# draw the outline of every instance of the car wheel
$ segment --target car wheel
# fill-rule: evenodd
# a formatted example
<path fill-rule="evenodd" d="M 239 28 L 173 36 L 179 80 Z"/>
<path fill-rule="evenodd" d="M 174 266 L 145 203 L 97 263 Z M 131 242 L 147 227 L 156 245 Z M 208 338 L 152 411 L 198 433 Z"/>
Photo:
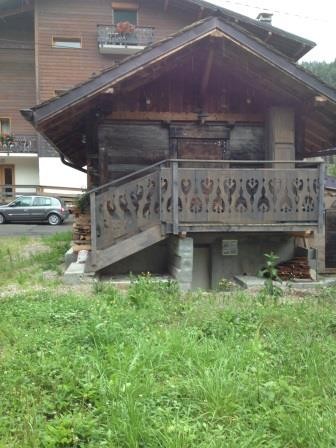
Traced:
<path fill-rule="evenodd" d="M 61 219 L 57 214 L 53 213 L 48 216 L 48 223 L 51 225 L 55 225 L 53 226 L 61 224 Z"/>
<path fill-rule="evenodd" d="M 4 224 L 5 223 L 5 219 L 4 215 L 0 214 L 0 224 Z"/>

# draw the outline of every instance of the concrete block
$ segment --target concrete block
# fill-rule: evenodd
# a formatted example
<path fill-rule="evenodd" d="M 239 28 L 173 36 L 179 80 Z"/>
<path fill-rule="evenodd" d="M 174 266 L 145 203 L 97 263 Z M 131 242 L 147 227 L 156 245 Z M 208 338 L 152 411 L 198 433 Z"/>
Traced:
<path fill-rule="evenodd" d="M 89 283 L 93 282 L 95 276 L 91 274 L 85 273 L 85 264 L 79 263 L 71 263 L 65 272 L 63 278 L 63 282 L 66 284 L 71 285 L 75 285 L 81 283 Z"/>
<path fill-rule="evenodd" d="M 75 253 L 72 247 L 65 253 L 64 260 L 65 266 L 68 267 L 71 263 L 75 263 L 77 259 L 77 253 Z"/>

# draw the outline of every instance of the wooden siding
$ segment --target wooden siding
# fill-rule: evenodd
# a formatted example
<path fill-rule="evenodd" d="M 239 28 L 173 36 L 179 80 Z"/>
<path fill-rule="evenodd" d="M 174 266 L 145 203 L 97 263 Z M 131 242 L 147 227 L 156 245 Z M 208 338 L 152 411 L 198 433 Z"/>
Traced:
<path fill-rule="evenodd" d="M 102 184 L 150 165 L 162 160 L 169 158 L 169 136 L 168 129 L 158 124 L 149 124 L 145 126 L 140 124 L 112 124 L 101 126 L 99 130 L 99 139 L 100 183 Z"/>
<path fill-rule="evenodd" d="M 90 77 L 94 73 L 99 73 L 101 69 L 111 66 L 120 60 L 121 56 L 101 55 L 98 50 L 97 43 L 97 24 L 112 24 L 112 8 L 110 0 L 98 0 L 94 2 L 90 0 L 36 0 L 36 40 L 38 44 L 38 58 L 39 100 L 41 102 L 55 96 L 55 90 L 66 90 Z M 188 18 L 186 13 L 180 14 L 177 9 L 170 8 L 166 13 L 163 9 L 163 2 L 150 0 L 139 2 L 139 26 L 155 26 L 154 39 L 159 40 L 175 32 L 195 20 L 192 16 Z M 80 37 L 82 41 L 82 49 L 66 49 L 52 48 L 52 36 L 65 37 Z"/>
<path fill-rule="evenodd" d="M 16 18 L 13 17 L 1 22 L 0 31 L 0 59 L 1 63 L 0 70 L 0 118 L 4 117 L 10 118 L 11 124 L 11 131 L 17 134 L 34 134 L 35 132 L 29 123 L 23 118 L 19 112 L 21 108 L 27 108 L 36 102 L 35 89 L 35 80 L 33 36 L 33 20 L 31 15 L 26 14 L 22 17 Z"/>

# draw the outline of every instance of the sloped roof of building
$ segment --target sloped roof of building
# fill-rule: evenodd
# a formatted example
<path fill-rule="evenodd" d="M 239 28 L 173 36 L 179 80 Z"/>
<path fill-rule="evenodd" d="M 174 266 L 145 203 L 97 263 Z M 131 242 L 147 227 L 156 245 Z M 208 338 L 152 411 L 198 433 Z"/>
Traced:
<path fill-rule="evenodd" d="M 209 36 L 213 35 L 227 39 L 243 49 L 263 64 L 279 74 L 295 92 L 299 86 L 302 92 L 302 104 L 311 99 L 316 95 L 321 95 L 325 100 L 327 121 L 334 121 L 336 110 L 336 90 L 326 84 L 259 40 L 229 24 L 220 17 L 209 17 L 188 27 L 174 35 L 149 47 L 133 56 L 128 58 L 119 64 L 105 70 L 100 74 L 73 88 L 63 95 L 21 112 L 25 118 L 31 122 L 37 130 L 41 132 L 46 138 L 51 138 L 48 133 L 49 126 L 55 127 L 54 120 L 63 120 L 62 115 L 66 111 L 70 111 L 66 121 L 79 119 L 80 115 L 86 113 L 95 97 L 103 93 L 108 89 L 116 87 L 120 83 L 131 79 L 139 73 L 144 73 L 172 55 L 176 54 L 181 50 Z M 62 148 L 58 149 L 63 152 Z"/>

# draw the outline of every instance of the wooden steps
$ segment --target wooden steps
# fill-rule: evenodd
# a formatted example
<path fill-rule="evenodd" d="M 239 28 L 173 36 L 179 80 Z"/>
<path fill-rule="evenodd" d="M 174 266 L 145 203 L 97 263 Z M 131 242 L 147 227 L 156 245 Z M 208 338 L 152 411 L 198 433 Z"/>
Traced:
<path fill-rule="evenodd" d="M 102 250 L 98 250 L 97 249 L 95 259 L 93 254 L 90 265 L 90 270 L 96 272 L 140 251 L 165 239 L 166 235 L 162 233 L 161 225 L 156 225 L 117 243 L 108 248 Z"/>

